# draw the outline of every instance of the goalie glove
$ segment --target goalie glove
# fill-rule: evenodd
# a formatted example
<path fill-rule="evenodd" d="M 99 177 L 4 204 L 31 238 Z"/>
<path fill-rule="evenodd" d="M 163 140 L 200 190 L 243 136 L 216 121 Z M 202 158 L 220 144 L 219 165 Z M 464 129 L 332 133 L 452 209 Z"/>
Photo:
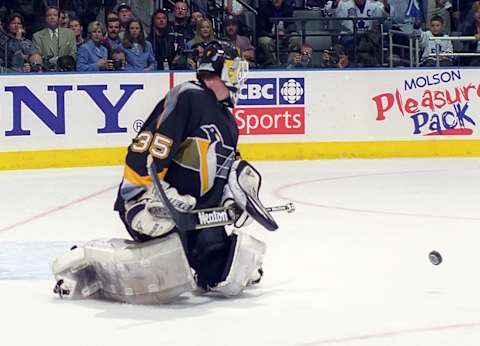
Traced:
<path fill-rule="evenodd" d="M 151 237 L 158 237 L 171 231 L 176 226 L 162 200 L 158 198 L 153 184 L 139 199 L 132 203 L 127 204 L 126 218 L 133 230 Z M 180 195 L 175 188 L 171 186 L 165 181 L 161 181 L 162 186 L 169 200 L 178 211 L 186 212 L 195 208 L 196 204 L 196 200 L 193 196 L 187 195 Z"/>
<path fill-rule="evenodd" d="M 228 184 L 226 184 L 223 189 L 222 204 L 223 207 L 228 208 L 227 212 L 228 212 L 230 218 L 234 220 L 233 227 L 239 228 L 247 226 L 251 224 L 252 220 L 247 212 L 241 209 L 236 203 L 231 190 Z"/>
<path fill-rule="evenodd" d="M 258 195 L 261 184 L 261 175 L 255 168 L 246 161 L 242 160 L 237 160 L 232 165 L 228 178 L 228 183 L 224 188 L 224 193 L 222 199 L 223 206 L 231 206 L 230 216 L 235 220 L 234 227 L 240 227 L 245 226 L 248 222 L 249 217 L 255 220 L 267 229 L 271 231 L 277 230 L 278 226 L 273 218 L 261 202 Z"/>

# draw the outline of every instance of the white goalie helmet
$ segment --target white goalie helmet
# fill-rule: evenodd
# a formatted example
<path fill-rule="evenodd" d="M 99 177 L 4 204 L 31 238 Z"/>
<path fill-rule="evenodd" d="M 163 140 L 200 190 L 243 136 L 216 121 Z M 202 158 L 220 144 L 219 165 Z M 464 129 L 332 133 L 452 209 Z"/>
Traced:
<path fill-rule="evenodd" d="M 204 71 L 214 73 L 220 77 L 230 91 L 230 100 L 233 106 L 236 104 L 240 91 L 244 85 L 249 68 L 248 62 L 240 57 L 236 49 L 228 43 L 223 41 L 212 41 L 206 45 L 206 46 L 202 56 L 198 61 L 197 68 L 197 73 Z"/>

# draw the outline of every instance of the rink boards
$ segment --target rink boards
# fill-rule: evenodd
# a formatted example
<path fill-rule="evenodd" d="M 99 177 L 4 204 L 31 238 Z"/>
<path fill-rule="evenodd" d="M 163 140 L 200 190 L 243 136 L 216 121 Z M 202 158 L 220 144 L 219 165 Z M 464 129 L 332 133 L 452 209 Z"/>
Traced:
<path fill-rule="evenodd" d="M 358 157 L 367 158 L 394 157 L 477 156 L 480 152 L 478 124 L 480 120 L 480 72 L 474 69 L 404 69 L 400 70 L 286 70 L 252 71 L 242 92 L 239 103 L 234 112 L 241 135 L 240 139 L 242 155 L 249 160 L 284 160 Z M 107 165 L 122 164 L 127 147 L 156 103 L 175 85 L 194 78 L 194 73 L 115 73 L 77 74 L 0 75 L 0 169 L 15 169 Z"/>

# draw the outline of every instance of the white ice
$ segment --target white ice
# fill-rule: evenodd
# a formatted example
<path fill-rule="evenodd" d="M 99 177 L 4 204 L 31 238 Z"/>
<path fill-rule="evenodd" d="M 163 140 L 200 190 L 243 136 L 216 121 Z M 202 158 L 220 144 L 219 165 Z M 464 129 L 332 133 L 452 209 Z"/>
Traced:
<path fill-rule="evenodd" d="M 113 345 L 117 346 L 178 345 L 266 345 L 283 346 L 346 345 L 350 346 L 405 345 L 437 346 L 480 345 L 480 182 L 480 161 L 476 159 L 404 159 L 400 160 L 366 160 L 300 161 L 255 163 L 265 178 L 261 195 L 266 205 L 294 202 L 298 210 L 293 214 L 277 213 L 276 218 L 282 228 L 272 233 L 253 225 L 249 231 L 268 243 L 264 281 L 234 300 L 189 295 L 175 304 L 160 306 L 140 306 L 91 300 L 73 301 L 61 300 L 52 293 L 54 282 L 49 271 L 50 260 L 76 243 L 102 237 L 128 237 L 112 207 L 122 168 L 112 167 L 0 172 L 0 345 Z M 431 250 L 439 250 L 445 261 L 434 267 L 427 258 Z"/>

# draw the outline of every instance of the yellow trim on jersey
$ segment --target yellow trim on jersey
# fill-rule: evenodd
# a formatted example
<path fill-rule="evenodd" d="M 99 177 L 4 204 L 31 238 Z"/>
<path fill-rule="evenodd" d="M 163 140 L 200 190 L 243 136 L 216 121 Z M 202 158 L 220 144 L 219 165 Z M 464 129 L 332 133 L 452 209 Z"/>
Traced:
<path fill-rule="evenodd" d="M 130 183 L 134 185 L 141 186 L 147 186 L 151 184 L 152 184 L 152 180 L 150 176 L 142 176 L 133 170 L 130 166 L 126 165 L 124 167 L 124 178 Z M 168 170 L 169 169 L 165 168 L 160 172 L 158 174 L 159 179 L 163 180 Z"/>
<path fill-rule="evenodd" d="M 199 161 L 200 166 L 201 190 L 201 195 L 205 194 L 209 189 L 209 179 L 208 172 L 209 174 L 208 164 L 208 160 L 207 155 L 210 142 L 211 141 L 203 139 L 199 138 L 195 138 L 199 154 L 200 163 Z"/>
<path fill-rule="evenodd" d="M 480 140 L 426 140 L 422 141 L 373 141 L 351 142 L 311 142 L 243 144 L 239 146 L 243 160 L 297 160 L 318 159 L 357 158 L 432 157 L 480 157 Z M 127 147 L 119 148 L 98 148 L 30 151 L 0 152 L 0 170 L 50 168 L 92 166 L 99 166 L 120 165 L 124 164 Z"/>

